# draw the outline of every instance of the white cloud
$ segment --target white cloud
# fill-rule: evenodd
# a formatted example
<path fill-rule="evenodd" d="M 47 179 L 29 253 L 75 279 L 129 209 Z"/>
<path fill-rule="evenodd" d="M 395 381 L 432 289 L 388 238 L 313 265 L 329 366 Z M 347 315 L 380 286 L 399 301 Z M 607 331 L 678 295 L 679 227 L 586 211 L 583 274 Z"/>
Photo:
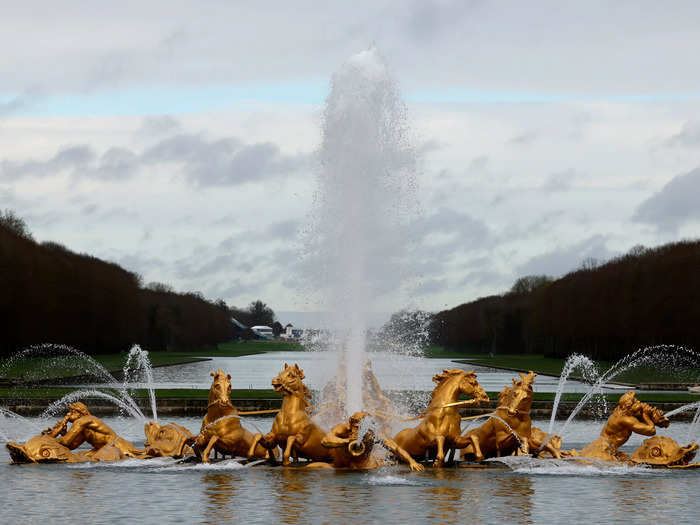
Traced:
<path fill-rule="evenodd" d="M 698 3 L 678 1 L 672 10 L 656 2 L 516 5 L 447 1 L 400 3 L 386 1 L 304 7 L 287 3 L 228 3 L 211 10 L 153 0 L 135 7 L 118 3 L 96 7 L 69 1 L 49 19 L 36 18 L 37 5 L 8 4 L 2 18 L 11 21 L 0 35 L 0 70 L 5 72 L 0 100 L 0 208 L 11 207 L 25 217 L 38 240 L 53 239 L 73 249 L 112 259 L 143 274 L 146 281 L 162 281 L 242 305 L 261 296 L 276 309 L 308 309 L 309 298 L 294 287 L 302 265 L 297 232 L 307 230 L 314 189 L 314 153 L 320 142 L 322 87 L 344 59 L 375 40 L 391 67 L 406 98 L 416 151 L 423 156 L 417 191 L 424 211 L 407 236 L 413 244 L 405 263 L 423 277 L 414 301 L 429 310 L 504 291 L 522 273 L 563 273 L 576 267 L 586 256 L 605 258 L 639 244 L 651 245 L 697 234 L 698 216 L 691 198 L 697 194 L 698 126 L 700 71 L 696 66 Z M 155 111 L 142 101 L 155 99 L 179 108 L 203 104 L 204 109 Z M 117 106 L 131 109 L 121 116 L 110 114 Z M 105 105 L 87 116 L 98 100 Z"/>

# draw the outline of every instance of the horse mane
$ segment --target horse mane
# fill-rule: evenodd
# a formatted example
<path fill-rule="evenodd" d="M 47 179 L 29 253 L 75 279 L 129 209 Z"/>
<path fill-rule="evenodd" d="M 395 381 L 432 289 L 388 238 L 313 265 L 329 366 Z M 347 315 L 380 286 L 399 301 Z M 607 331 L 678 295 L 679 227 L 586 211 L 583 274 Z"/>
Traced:
<path fill-rule="evenodd" d="M 433 396 L 440 387 L 444 381 L 454 376 L 459 374 L 468 375 L 476 375 L 472 372 L 468 372 L 464 370 L 460 369 L 444 369 L 442 373 L 436 374 L 432 379 L 433 382 L 437 383 L 432 393 Z"/>
<path fill-rule="evenodd" d="M 512 388 L 506 385 L 500 392 L 498 396 L 498 402 L 499 406 L 500 406 L 507 403 L 511 397 L 513 392 Z"/>
<path fill-rule="evenodd" d="M 288 391 L 293 394 L 301 394 L 301 397 L 307 406 L 309 406 L 307 399 L 311 399 L 312 395 L 309 389 L 302 380 L 303 376 L 303 371 L 297 367 L 290 367 L 285 369 L 290 371 L 294 378 L 300 379 L 299 380 L 301 387 L 300 389 L 292 389 L 288 381 L 285 380 L 283 384 Z"/>
<path fill-rule="evenodd" d="M 511 380 L 514 386 L 510 387 L 506 385 L 499 394 L 498 398 L 499 406 L 507 403 L 510 399 L 516 389 L 527 389 L 532 390 L 532 386 L 536 374 L 530 371 L 528 374 L 520 373 L 520 380 L 516 381 L 515 379 Z"/>

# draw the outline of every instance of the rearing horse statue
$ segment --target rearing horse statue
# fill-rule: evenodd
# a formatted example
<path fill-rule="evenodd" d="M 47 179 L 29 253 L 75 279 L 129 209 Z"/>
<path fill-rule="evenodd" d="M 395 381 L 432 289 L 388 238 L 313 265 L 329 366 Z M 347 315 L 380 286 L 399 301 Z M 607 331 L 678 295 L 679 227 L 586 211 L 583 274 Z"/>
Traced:
<path fill-rule="evenodd" d="M 211 373 L 213 379 L 210 391 L 207 412 L 203 420 L 199 435 L 190 441 L 196 454 L 201 457 L 202 462 L 208 462 L 211 449 L 223 454 L 229 454 L 234 456 L 264 458 L 268 457 L 268 452 L 265 448 L 253 445 L 254 435 L 242 426 L 236 409 L 231 402 L 230 398 L 231 388 L 230 375 L 225 374 L 220 367 L 216 372 Z"/>
<path fill-rule="evenodd" d="M 442 467 L 446 453 L 451 449 L 458 448 L 458 442 L 461 432 L 461 420 L 458 408 L 462 406 L 477 405 L 481 402 L 489 402 L 487 394 L 479 384 L 475 372 L 456 369 L 446 369 L 440 374 L 434 375 L 433 380 L 437 385 L 433 391 L 430 404 L 421 423 L 416 427 L 402 430 L 395 436 L 394 441 L 414 458 L 423 458 L 428 451 L 435 457 L 434 467 Z M 462 393 L 473 398 L 463 402 L 457 402 Z"/>
<path fill-rule="evenodd" d="M 530 411 L 534 394 L 532 386 L 536 374 L 531 371 L 526 374 L 520 373 L 520 381 L 512 380 L 512 388 L 507 386 L 499 393 L 499 404 L 495 412 L 496 417 L 491 417 L 481 426 L 468 432 L 464 437 L 459 440 L 462 449 L 462 459 L 467 455 L 473 455 L 476 460 L 480 461 L 486 458 L 510 455 L 515 453 L 528 454 L 532 430 Z"/>
<path fill-rule="evenodd" d="M 250 451 L 252 455 L 253 448 L 259 444 L 268 449 L 272 449 L 279 445 L 283 450 L 283 466 L 290 466 L 290 456 L 307 458 L 313 461 L 333 461 L 333 452 L 321 444 L 326 432 L 313 422 L 310 417 L 310 405 L 308 400 L 312 396 L 303 382 L 304 374 L 297 364 L 291 367 L 285 363 L 285 367 L 272 382 L 274 389 L 283 395 L 283 401 L 281 409 L 275 418 L 270 432 L 264 436 L 260 433 L 255 434 Z"/>

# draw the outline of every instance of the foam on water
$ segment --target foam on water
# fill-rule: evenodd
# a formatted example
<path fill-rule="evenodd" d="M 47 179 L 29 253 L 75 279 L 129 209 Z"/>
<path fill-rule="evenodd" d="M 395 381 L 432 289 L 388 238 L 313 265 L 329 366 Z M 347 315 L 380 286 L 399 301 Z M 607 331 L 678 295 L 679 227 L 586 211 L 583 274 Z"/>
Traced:
<path fill-rule="evenodd" d="M 171 465 L 154 469 L 154 471 L 161 472 L 192 471 L 198 471 L 213 472 L 237 470 L 244 469 L 259 463 L 260 462 L 255 462 L 244 464 L 234 459 L 228 459 L 219 462 L 211 463 L 181 464 Z"/>
<path fill-rule="evenodd" d="M 394 485 L 415 486 L 419 486 L 423 484 L 417 480 L 417 479 L 387 474 L 381 475 L 371 474 L 365 476 L 362 481 L 371 486 L 390 486 Z"/>
<path fill-rule="evenodd" d="M 160 458 L 140 459 L 131 458 L 113 462 L 92 462 L 67 464 L 67 467 L 73 469 L 130 469 L 134 468 L 145 469 L 157 469 L 176 464 L 181 460 L 170 458 Z"/>
<path fill-rule="evenodd" d="M 646 476 L 659 475 L 663 471 L 642 466 L 616 465 L 590 458 L 552 459 L 537 459 L 526 456 L 509 456 L 485 460 L 488 462 L 506 464 L 513 472 L 535 475 L 594 476 Z M 589 464 L 582 464 L 577 460 L 586 460 Z"/>

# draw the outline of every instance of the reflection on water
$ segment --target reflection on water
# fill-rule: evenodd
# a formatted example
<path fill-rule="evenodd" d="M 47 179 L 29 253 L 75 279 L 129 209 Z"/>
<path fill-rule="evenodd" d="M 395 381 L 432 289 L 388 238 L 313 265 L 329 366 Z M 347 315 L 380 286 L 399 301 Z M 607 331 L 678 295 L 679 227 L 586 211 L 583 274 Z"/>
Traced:
<path fill-rule="evenodd" d="M 113 523 L 117 522 L 155 524 L 167 522 L 204 523 L 238 522 L 243 523 L 385 523 L 558 523 L 695 523 L 700 507 L 697 496 L 700 471 L 669 471 L 646 469 L 602 469 L 594 471 L 571 463 L 562 471 L 555 466 L 526 470 L 450 468 L 439 470 L 428 467 L 424 473 L 412 473 L 404 466 L 383 468 L 370 472 L 335 472 L 331 470 L 291 470 L 260 465 L 247 468 L 225 462 L 209 466 L 177 465 L 167 462 L 133 460 L 120 464 L 91 464 L 10 466 L 3 448 L 0 459 L 0 506 L 3 510 L 0 523 Z M 128 420 L 106 418 L 108 424 L 137 444 L 143 442 L 142 429 Z M 571 426 L 581 443 L 597 436 L 601 426 L 588 422 Z M 687 433 L 688 423 L 678 423 L 663 431 L 682 439 Z M 177 423 L 193 429 L 202 421 L 198 418 L 174 418 Z M 254 420 L 265 430 L 269 429 L 272 418 Z"/>
<path fill-rule="evenodd" d="M 304 482 L 302 472 L 295 469 L 282 469 L 278 476 L 274 477 L 273 486 L 274 486 L 273 493 L 277 495 L 277 500 L 274 506 L 274 510 L 278 512 L 279 520 L 283 523 L 295 524 L 298 523 L 305 523 L 308 519 L 305 515 L 305 509 L 309 507 L 309 498 L 311 494 L 308 484 Z"/>
<path fill-rule="evenodd" d="M 496 477 L 498 487 L 497 491 L 503 498 L 502 502 L 505 508 L 509 509 L 509 517 L 513 523 L 526 524 L 534 523 L 532 516 L 533 505 L 532 500 L 534 493 L 532 481 L 529 477 L 515 476 Z"/>
<path fill-rule="evenodd" d="M 12 467 L 6 464 L 0 465 L 0 477 L 4 482 L 0 497 L 3 513 L 2 523 L 49 523 L 70 521 L 75 523 L 114 522 L 159 524 L 166 522 L 209 523 L 235 522 L 248 523 L 434 523 L 590 523 L 632 522 L 653 524 L 694 522 L 698 507 L 696 495 L 700 471 L 643 473 L 631 471 L 624 474 L 589 476 L 568 475 L 524 474 L 502 469 L 477 470 L 458 468 L 412 473 L 403 467 L 384 468 L 372 473 L 290 470 L 262 466 L 226 471 L 204 469 L 175 471 L 134 463 L 132 467 L 57 465 Z"/>
<path fill-rule="evenodd" d="M 233 482 L 233 476 L 228 473 L 211 473 L 202 476 L 202 487 L 207 500 L 207 505 L 205 509 L 205 523 L 215 524 L 230 520 L 233 518 L 232 507 L 236 494 L 236 488 Z"/>
<path fill-rule="evenodd" d="M 456 470 L 451 469 L 447 470 L 439 470 L 435 472 L 435 479 L 444 480 L 448 483 L 433 486 L 426 490 L 426 502 L 430 511 L 427 516 L 428 519 L 438 522 L 450 524 L 463 522 L 463 517 L 460 513 L 460 507 L 462 500 L 462 491 L 453 483 L 457 474 Z"/>

